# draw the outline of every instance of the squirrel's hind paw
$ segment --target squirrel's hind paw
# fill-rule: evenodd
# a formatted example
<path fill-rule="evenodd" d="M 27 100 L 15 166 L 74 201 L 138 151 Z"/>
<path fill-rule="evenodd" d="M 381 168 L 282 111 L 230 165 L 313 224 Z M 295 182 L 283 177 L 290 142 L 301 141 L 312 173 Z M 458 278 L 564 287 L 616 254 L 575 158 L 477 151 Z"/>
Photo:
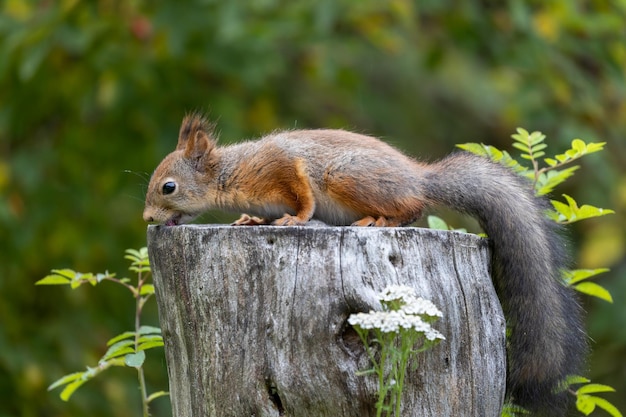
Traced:
<path fill-rule="evenodd" d="M 364 227 L 373 227 L 371 226 L 380 227 L 389 227 L 398 226 L 400 223 L 391 219 L 382 216 L 375 218 L 371 216 L 367 216 L 351 224 L 351 226 Z"/>

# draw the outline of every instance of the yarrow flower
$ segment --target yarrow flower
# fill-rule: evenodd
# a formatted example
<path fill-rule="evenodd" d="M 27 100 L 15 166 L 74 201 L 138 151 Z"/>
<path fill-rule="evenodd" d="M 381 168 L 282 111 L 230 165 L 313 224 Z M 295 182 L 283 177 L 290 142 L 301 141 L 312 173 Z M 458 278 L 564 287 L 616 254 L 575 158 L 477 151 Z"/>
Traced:
<path fill-rule="evenodd" d="M 379 383 L 379 398 L 376 404 L 377 412 L 377 417 L 382 416 L 382 411 L 387 409 L 387 416 L 391 416 L 391 409 L 395 410 L 394 415 L 399 417 L 402 389 L 410 355 L 427 349 L 444 339 L 443 335 L 431 326 L 436 319 L 442 317 L 442 312 L 430 301 L 418 296 L 412 287 L 393 285 L 385 288 L 378 296 L 382 307 L 382 311 L 375 311 L 356 313 L 349 316 L 348 323 L 353 326 L 364 344 L 373 366 L 372 371 L 378 375 Z M 380 350 L 377 354 L 371 347 L 371 343 L 379 344 Z M 374 337 L 369 338 L 371 331 Z M 368 371 L 364 375 L 372 372 Z"/>
<path fill-rule="evenodd" d="M 417 297 L 415 290 L 411 287 L 399 285 L 392 285 L 385 287 L 381 292 L 378 297 L 380 301 L 387 301 L 404 300 L 409 298 L 413 298 Z"/>
<path fill-rule="evenodd" d="M 441 311 L 429 300 L 427 300 L 421 297 L 417 297 L 406 300 L 406 304 L 400 308 L 402 312 L 403 310 L 406 314 L 421 315 L 425 315 L 431 317 L 442 317 L 443 315 Z"/>
<path fill-rule="evenodd" d="M 358 326 L 364 330 L 377 329 L 384 333 L 396 333 L 403 329 L 411 329 L 423 334 L 429 340 L 444 339 L 443 335 L 431 327 L 428 319 L 442 317 L 442 312 L 430 301 L 418 296 L 413 288 L 405 286 L 393 285 L 385 288 L 378 297 L 383 307 L 383 311 L 371 311 L 367 313 L 360 313 L 352 314 L 348 319 L 348 323 L 354 326 Z"/>
<path fill-rule="evenodd" d="M 418 315 L 399 310 L 400 311 L 371 311 L 368 313 L 362 313 L 352 314 L 347 321 L 353 326 L 358 326 L 364 330 L 377 329 L 384 333 L 396 333 L 403 329 L 412 329 L 417 332 L 423 333 L 428 340 L 444 339 L 443 335 L 431 327 L 431 325 Z"/>

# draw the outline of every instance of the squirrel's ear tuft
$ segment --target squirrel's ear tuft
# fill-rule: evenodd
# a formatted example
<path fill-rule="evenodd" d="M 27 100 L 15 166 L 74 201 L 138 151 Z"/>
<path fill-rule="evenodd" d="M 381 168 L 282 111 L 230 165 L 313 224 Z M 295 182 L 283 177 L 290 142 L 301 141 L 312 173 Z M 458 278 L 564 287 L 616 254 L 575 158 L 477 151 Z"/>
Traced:
<path fill-rule="evenodd" d="M 180 128 L 178 142 L 176 150 L 182 150 L 187 149 L 189 143 L 194 141 L 199 136 L 197 135 L 202 134 L 214 145 L 216 141 L 215 129 L 215 125 L 207 120 L 202 114 L 194 112 L 186 115 L 184 118 Z"/>

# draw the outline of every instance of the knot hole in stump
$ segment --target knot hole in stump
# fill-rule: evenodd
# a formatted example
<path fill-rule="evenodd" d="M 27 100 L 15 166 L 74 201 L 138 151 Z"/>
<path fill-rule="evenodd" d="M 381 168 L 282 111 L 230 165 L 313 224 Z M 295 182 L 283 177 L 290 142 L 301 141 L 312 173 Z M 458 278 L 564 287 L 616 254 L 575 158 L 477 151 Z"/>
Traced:
<path fill-rule="evenodd" d="M 280 416 L 284 415 L 284 408 L 279 394 L 275 384 L 269 377 L 266 381 L 267 389 L 269 396 L 269 398 L 276 408 Z"/>

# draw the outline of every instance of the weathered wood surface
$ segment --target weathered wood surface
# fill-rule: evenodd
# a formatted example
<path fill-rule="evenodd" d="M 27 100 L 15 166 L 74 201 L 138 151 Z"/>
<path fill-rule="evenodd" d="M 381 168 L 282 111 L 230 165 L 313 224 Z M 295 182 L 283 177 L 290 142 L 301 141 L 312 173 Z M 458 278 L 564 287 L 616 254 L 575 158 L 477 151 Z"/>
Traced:
<path fill-rule="evenodd" d="M 306 417 L 362 417 L 375 415 L 376 387 L 375 376 L 357 376 L 356 371 L 370 368 L 361 343 L 346 321 L 350 313 L 380 308 L 375 295 L 389 284 L 410 285 L 441 308 L 445 316 L 434 325 L 447 338 L 436 347 L 419 355 L 418 368 L 407 376 L 402 413 L 406 416 L 499 416 L 505 388 L 505 327 L 501 309 L 488 274 L 489 252 L 485 240 L 472 235 L 412 228 L 190 226 L 171 227 L 149 226 L 148 242 L 168 368 L 173 417 L 279 416 Z"/>

